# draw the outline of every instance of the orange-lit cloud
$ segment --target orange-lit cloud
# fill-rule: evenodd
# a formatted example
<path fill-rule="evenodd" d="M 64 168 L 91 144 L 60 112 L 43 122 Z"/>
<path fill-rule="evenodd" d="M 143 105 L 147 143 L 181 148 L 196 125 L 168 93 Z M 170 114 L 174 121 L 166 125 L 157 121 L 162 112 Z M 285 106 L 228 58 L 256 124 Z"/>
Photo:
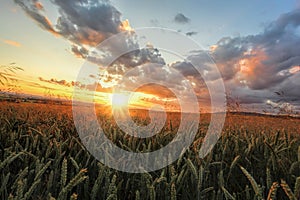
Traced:
<path fill-rule="evenodd" d="M 19 42 L 11 40 L 4 40 L 3 42 L 6 44 L 17 47 L 21 47 L 21 44 Z"/>
<path fill-rule="evenodd" d="M 55 36 L 59 36 L 59 33 L 54 29 L 51 21 L 46 17 L 44 17 L 44 25 L 48 30 L 48 31 L 54 35 Z"/>
<path fill-rule="evenodd" d="M 44 15 L 42 11 L 43 9 L 43 5 L 39 2 L 35 0 L 36 1 L 27 1 L 19 0 L 14 2 L 19 5 L 26 13 L 29 17 L 33 19 L 40 27 L 52 33 L 56 36 L 58 35 L 57 31 L 54 28 L 54 27 L 49 19 Z"/>
<path fill-rule="evenodd" d="M 300 66 L 295 66 L 293 67 L 288 71 L 292 74 L 294 74 L 300 71 Z"/>
<path fill-rule="evenodd" d="M 265 53 L 261 50 L 255 50 L 251 52 L 251 56 L 248 57 L 240 60 L 239 62 L 240 68 L 240 72 L 245 76 L 250 77 L 258 75 L 254 72 L 256 72 L 257 67 L 262 66 L 262 62 L 265 60 L 267 60 L 267 57 Z"/>
<path fill-rule="evenodd" d="M 123 31 L 133 31 L 132 27 L 131 27 L 128 19 L 127 19 L 123 21 L 122 21 L 120 25 L 120 30 Z"/>
<path fill-rule="evenodd" d="M 170 90 L 164 86 L 159 85 L 155 84 L 146 84 L 148 85 L 144 85 L 136 90 L 138 92 L 144 92 L 142 93 L 153 95 L 162 98 L 171 98 L 175 97 L 174 93 Z"/>
<path fill-rule="evenodd" d="M 34 3 L 35 7 L 39 10 L 43 10 L 44 8 L 42 4 L 42 3 L 37 1 L 37 2 Z"/>
<path fill-rule="evenodd" d="M 84 31 L 76 33 L 71 33 L 74 35 L 71 35 L 70 39 L 75 42 L 84 45 L 86 45 L 94 47 L 96 46 L 106 38 L 105 34 L 96 31 L 88 28 L 85 28 Z M 63 34 L 62 36 L 64 36 Z"/>
<path fill-rule="evenodd" d="M 210 47 L 210 51 L 212 52 L 219 46 L 215 45 L 211 45 Z"/>

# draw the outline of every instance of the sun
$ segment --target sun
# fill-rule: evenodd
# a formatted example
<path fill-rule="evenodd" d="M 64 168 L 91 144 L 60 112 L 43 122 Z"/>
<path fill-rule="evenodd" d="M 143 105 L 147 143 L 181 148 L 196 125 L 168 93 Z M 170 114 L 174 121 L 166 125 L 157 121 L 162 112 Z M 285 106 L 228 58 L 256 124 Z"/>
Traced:
<path fill-rule="evenodd" d="M 111 96 L 111 103 L 114 108 L 120 108 L 124 107 L 128 105 L 129 96 L 127 94 L 119 93 L 113 93 Z"/>

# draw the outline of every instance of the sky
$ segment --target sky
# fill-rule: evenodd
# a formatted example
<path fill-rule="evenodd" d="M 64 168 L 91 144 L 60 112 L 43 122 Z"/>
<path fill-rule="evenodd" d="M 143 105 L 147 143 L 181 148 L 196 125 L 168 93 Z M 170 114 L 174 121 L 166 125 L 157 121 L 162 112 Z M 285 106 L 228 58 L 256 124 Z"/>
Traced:
<path fill-rule="evenodd" d="M 210 93 L 220 93 L 216 84 L 220 79 L 224 83 L 226 92 L 246 110 L 261 111 L 268 108 L 267 104 L 279 107 L 283 105 L 298 110 L 300 105 L 300 95 L 299 91 L 300 77 L 300 4 L 298 0 L 240 1 L 236 0 L 226 1 L 191 0 L 187 1 L 171 0 L 142 1 L 138 0 L 125 1 L 61 0 L 16 0 L 2 2 L 0 24 L 0 66 L 14 63 L 24 69 L 8 76 L 17 80 L 14 84 L 18 85 L 18 92 L 37 95 L 52 95 L 71 99 L 74 87 L 85 88 L 86 95 L 93 95 L 92 91 L 96 90 L 97 99 L 103 103 L 109 103 L 115 87 L 122 87 L 126 90 L 144 82 L 145 77 L 136 75 L 144 73 L 158 84 L 141 85 L 133 98 L 135 106 L 150 106 L 162 101 L 174 110 L 178 102 L 176 96 L 190 104 L 194 94 L 205 111 L 210 104 Z M 145 49 L 141 48 L 120 57 L 109 66 L 103 66 L 106 60 L 116 54 L 122 45 L 140 48 L 143 39 L 137 39 L 138 30 L 144 27 L 154 27 L 172 30 L 201 46 L 201 49 L 191 49 L 181 58 L 175 57 L 157 47 L 166 41 L 148 41 Z M 115 46 L 108 45 L 105 51 L 96 48 L 102 42 L 120 33 L 127 33 L 127 37 Z M 88 81 L 82 80 L 78 81 L 78 74 L 84 65 L 96 67 L 99 73 L 91 74 Z M 222 76 L 218 75 L 208 62 L 209 55 Z M 201 63 L 201 76 L 190 64 Z M 149 62 L 162 66 L 158 69 L 148 66 Z M 174 43 L 174 48 L 182 48 L 170 38 L 169 45 Z M 211 84 L 215 91 L 209 92 L 207 86 Z M 0 86 L 4 90 L 8 88 L 8 84 Z M 127 71 L 133 73 L 126 76 Z M 123 77 L 128 78 L 121 83 Z M 193 89 L 192 96 L 189 88 Z M 160 83 L 166 87 L 158 86 Z"/>

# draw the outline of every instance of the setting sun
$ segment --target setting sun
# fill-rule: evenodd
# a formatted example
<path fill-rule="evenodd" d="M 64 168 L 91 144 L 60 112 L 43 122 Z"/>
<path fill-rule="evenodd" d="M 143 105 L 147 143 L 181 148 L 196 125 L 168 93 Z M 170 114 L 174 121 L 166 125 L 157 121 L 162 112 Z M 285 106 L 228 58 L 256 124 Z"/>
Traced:
<path fill-rule="evenodd" d="M 129 100 L 129 96 L 127 94 L 121 93 L 113 93 L 111 96 L 111 102 L 112 106 L 116 108 L 120 108 L 128 105 Z"/>

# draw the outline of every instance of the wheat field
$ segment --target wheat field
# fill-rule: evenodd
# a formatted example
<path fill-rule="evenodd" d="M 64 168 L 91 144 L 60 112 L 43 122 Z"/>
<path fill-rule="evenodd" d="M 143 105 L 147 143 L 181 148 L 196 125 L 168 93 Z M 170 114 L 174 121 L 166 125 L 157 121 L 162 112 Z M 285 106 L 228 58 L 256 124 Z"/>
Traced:
<path fill-rule="evenodd" d="M 300 198 L 300 119 L 287 117 L 277 117 L 257 115 L 227 114 L 226 122 L 221 137 L 211 153 L 203 159 L 199 158 L 198 153 L 209 123 L 209 115 L 205 114 L 201 117 L 199 129 L 193 143 L 187 151 L 175 162 L 163 169 L 148 173 L 132 174 L 118 171 L 105 166 L 94 158 L 81 143 L 72 120 L 71 106 L 62 105 L 51 105 L 51 110 L 47 104 L 22 103 L 9 103 L 1 102 L 0 110 L 0 199 L 111 199 L 173 199 L 241 199 L 245 200 L 260 199 L 286 199 L 295 200 Z M 176 133 L 177 120 L 175 116 L 170 115 L 169 120 L 160 134 L 153 139 L 126 138 L 116 125 L 111 126 L 111 118 L 103 116 L 99 117 L 99 121 L 102 125 L 106 135 L 116 144 L 126 150 L 131 151 L 145 152 L 154 150 L 171 141 Z M 137 123 L 145 123 L 140 116 Z"/>

